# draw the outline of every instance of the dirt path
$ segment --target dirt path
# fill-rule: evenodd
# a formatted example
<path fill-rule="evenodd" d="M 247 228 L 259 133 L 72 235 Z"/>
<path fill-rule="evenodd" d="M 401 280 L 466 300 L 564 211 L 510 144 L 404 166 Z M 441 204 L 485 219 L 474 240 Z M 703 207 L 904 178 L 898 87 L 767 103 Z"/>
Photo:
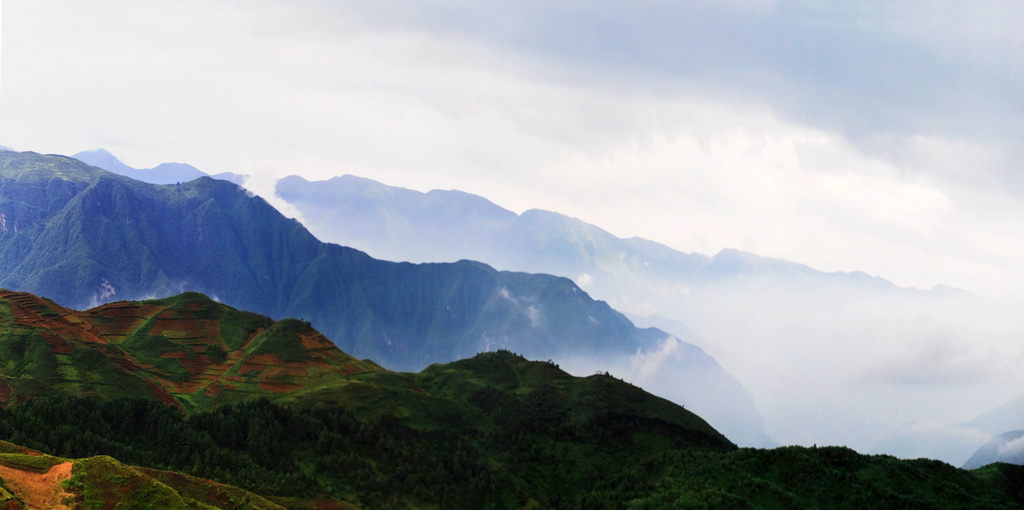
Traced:
<path fill-rule="evenodd" d="M 44 510 L 71 510 L 63 501 L 71 495 L 63 490 L 62 483 L 71 476 L 72 462 L 65 462 L 54 466 L 44 473 L 33 472 L 0 465 L 0 476 L 10 490 L 30 508 Z"/>

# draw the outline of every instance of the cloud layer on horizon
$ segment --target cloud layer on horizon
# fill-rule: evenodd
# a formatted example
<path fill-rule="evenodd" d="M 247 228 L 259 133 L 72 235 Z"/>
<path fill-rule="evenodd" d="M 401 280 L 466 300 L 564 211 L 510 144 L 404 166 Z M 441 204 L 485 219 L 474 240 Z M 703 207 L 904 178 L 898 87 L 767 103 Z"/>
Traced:
<path fill-rule="evenodd" d="M 733 247 L 800 261 L 825 270 L 865 270 L 905 284 L 927 287 L 940 282 L 994 295 L 1010 292 L 1024 282 L 1014 263 L 1024 251 L 1024 187 L 1020 172 L 1024 92 L 1021 63 L 1024 6 L 1010 0 L 974 3 L 870 2 L 852 6 L 788 1 L 677 2 L 463 2 L 248 2 L 108 2 L 99 7 L 63 0 L 5 1 L 0 141 L 19 149 L 69 153 L 105 146 L 138 168 L 181 159 L 213 173 L 226 171 L 275 177 L 297 173 L 316 180 L 347 172 L 417 189 L 456 188 L 481 194 L 511 209 L 547 208 L 576 216 L 623 236 L 641 235 L 689 252 Z"/>

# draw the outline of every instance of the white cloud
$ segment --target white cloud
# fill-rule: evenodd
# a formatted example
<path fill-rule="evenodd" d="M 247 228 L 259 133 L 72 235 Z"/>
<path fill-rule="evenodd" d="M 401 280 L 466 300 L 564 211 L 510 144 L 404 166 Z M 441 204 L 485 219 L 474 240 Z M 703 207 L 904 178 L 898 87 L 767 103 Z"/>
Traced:
<path fill-rule="evenodd" d="M 596 19 L 633 20 L 637 25 L 624 25 L 623 41 L 548 38 L 559 26 L 531 26 L 533 13 L 519 4 L 498 3 L 488 11 L 454 3 L 435 10 L 412 8 L 393 20 L 387 10 L 309 2 L 288 6 L 260 1 L 244 9 L 226 2 L 111 2 L 100 8 L 71 1 L 7 2 L 1 136 L 6 144 L 35 151 L 72 153 L 85 148 L 106 147 L 135 167 L 149 167 L 163 161 L 186 161 L 211 172 L 229 171 L 278 177 L 297 173 L 316 180 L 349 172 L 416 189 L 453 188 L 482 194 L 511 209 L 546 208 L 573 215 L 622 235 L 641 235 L 687 251 L 711 253 L 728 246 L 796 260 L 827 270 L 864 270 L 904 284 L 928 287 L 940 282 L 997 295 L 1024 284 L 1014 261 L 1021 252 L 1024 226 L 1018 200 L 1009 215 L 990 206 L 1001 180 L 987 170 L 1005 164 L 1000 148 L 951 134 L 922 133 L 884 138 L 888 144 L 867 154 L 823 121 L 816 127 L 794 123 L 775 99 L 755 93 L 738 77 L 731 87 L 709 86 L 706 76 L 668 67 L 657 51 L 676 39 L 650 16 L 682 14 L 684 8 L 652 3 L 649 10 L 600 5 L 579 12 L 550 6 L 559 21 L 587 35 Z M 771 3 L 696 6 L 691 18 L 755 27 L 782 19 L 784 31 L 800 34 L 809 12 L 837 28 L 844 22 L 831 11 Z M 760 55 L 727 30 L 705 51 L 732 56 L 755 72 Z M 480 22 L 478 27 L 436 15 L 450 8 Z M 914 35 L 925 48 L 937 42 L 932 29 Z M 639 67 L 628 63 L 630 52 L 655 58 Z M 696 52 L 684 55 L 702 70 L 711 65 Z M 869 11 L 865 22 L 885 22 L 885 11 Z M 609 53 L 612 44 L 627 42 L 623 55 Z M 517 34 L 540 39 L 513 44 Z"/>
<path fill-rule="evenodd" d="M 1021 437 L 1003 444 L 999 445 L 998 449 L 997 458 L 1002 459 L 1013 459 L 1019 462 L 1021 458 L 1024 459 L 1024 437 Z"/>

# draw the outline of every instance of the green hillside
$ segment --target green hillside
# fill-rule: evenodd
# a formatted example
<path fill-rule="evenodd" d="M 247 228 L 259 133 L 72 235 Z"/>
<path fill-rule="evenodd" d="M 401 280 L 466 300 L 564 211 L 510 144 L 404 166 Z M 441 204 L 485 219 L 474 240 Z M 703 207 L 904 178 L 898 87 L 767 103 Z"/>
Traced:
<path fill-rule="evenodd" d="M 375 364 L 350 357 L 305 323 L 294 319 L 277 322 L 263 316 L 236 310 L 195 292 L 157 300 L 111 303 L 83 312 L 71 310 L 30 294 L 0 291 L 0 401 L 17 402 L 32 397 L 60 394 L 108 398 L 149 397 L 188 410 L 208 409 L 214 405 L 256 396 L 285 394 L 296 389 L 337 382 L 342 375 L 382 369 Z"/>
<path fill-rule="evenodd" d="M 80 459 L 66 486 L 83 501 L 120 501 L 124 508 L 225 507 L 250 507 L 243 492 L 205 483 L 204 478 L 236 486 L 288 508 L 420 508 L 433 509 L 610 508 L 1021 508 L 1024 504 L 1024 468 L 999 464 L 968 472 L 936 461 L 903 461 L 883 456 L 864 456 L 843 448 L 785 448 L 766 450 L 737 448 L 701 418 L 683 408 L 604 373 L 575 378 L 551 362 L 532 361 L 506 350 L 479 354 L 469 359 L 431 366 L 418 373 L 392 372 L 345 354 L 302 320 L 279 321 L 237 310 L 192 292 L 160 300 L 112 303 L 79 313 L 30 294 L 0 292 L 0 353 L 4 403 L 0 408 L 0 438 L 63 459 Z M 12 452 L 12 459 L 39 471 L 58 462 Z M 7 484 L 0 497 L 18 498 Z"/>
<path fill-rule="evenodd" d="M 81 459 L 68 459 L 47 455 L 0 440 L 0 505 L 11 510 L 22 509 L 125 508 L 173 510 L 198 509 L 281 509 L 282 507 L 250 492 L 226 485 L 178 473 L 128 466 L 108 456 L 97 456 Z"/>

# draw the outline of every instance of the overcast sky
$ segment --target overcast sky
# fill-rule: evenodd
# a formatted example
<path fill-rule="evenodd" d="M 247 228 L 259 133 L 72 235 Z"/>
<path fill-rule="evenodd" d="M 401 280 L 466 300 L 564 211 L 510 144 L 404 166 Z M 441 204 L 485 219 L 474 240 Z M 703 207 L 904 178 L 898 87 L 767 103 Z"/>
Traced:
<path fill-rule="evenodd" d="M 1016 292 L 1024 282 L 1024 11 L 1019 0 L 991 1 L 799 2 L 777 1 L 535 1 L 531 0 L 295 1 L 4 0 L 0 6 L 0 144 L 20 150 L 68 154 L 102 146 L 136 168 L 168 161 L 188 162 L 209 173 L 229 171 L 258 176 L 264 182 L 293 173 L 316 180 L 349 173 L 412 189 L 452 188 L 477 193 L 515 211 L 541 207 L 575 216 L 622 236 L 642 236 L 688 252 L 712 254 L 727 246 L 802 262 L 824 270 L 859 270 L 924 289 L 941 282 L 994 297 Z"/>

